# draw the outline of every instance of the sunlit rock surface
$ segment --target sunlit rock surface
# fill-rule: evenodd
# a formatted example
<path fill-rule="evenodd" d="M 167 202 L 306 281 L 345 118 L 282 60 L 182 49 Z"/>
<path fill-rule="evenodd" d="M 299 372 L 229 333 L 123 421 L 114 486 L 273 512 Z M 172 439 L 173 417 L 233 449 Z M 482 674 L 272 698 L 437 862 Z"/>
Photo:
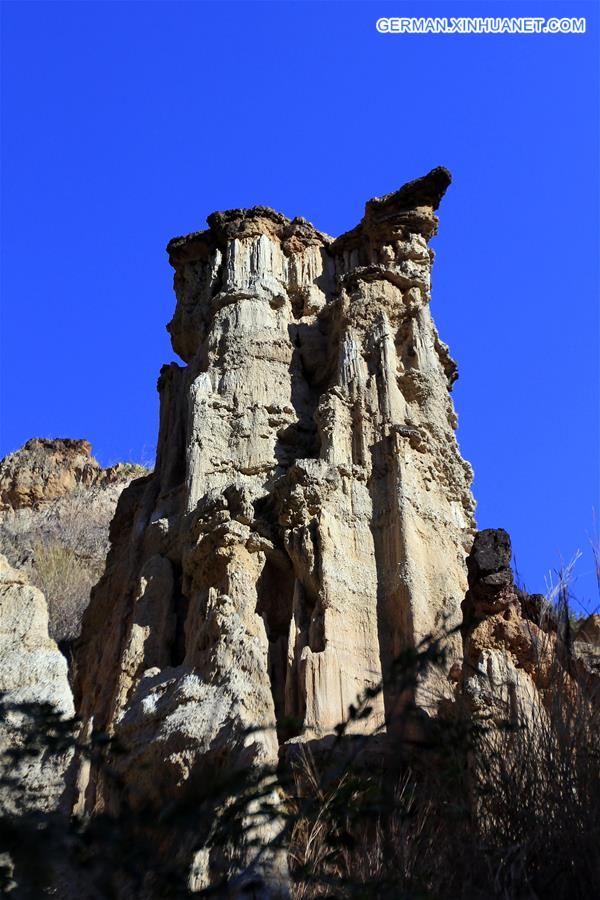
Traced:
<path fill-rule="evenodd" d="M 132 483 L 122 495 L 111 528 L 112 547 L 104 576 L 93 593 L 77 655 L 77 697 L 84 723 L 118 736 L 130 750 L 117 763 L 133 795 L 158 804 L 191 790 L 208 766 L 276 763 L 281 741 L 328 735 L 360 692 L 379 682 L 399 653 L 431 633 L 458 627 L 467 583 L 465 560 L 474 532 L 470 466 L 461 458 L 454 434 L 456 417 L 449 393 L 457 371 L 432 322 L 429 306 L 433 253 L 427 244 L 438 228 L 435 212 L 451 179 L 442 167 L 389 195 L 369 201 L 358 227 L 333 240 L 302 219 L 291 220 L 264 207 L 211 214 L 208 230 L 173 240 L 167 249 L 175 272 L 176 310 L 169 327 L 173 346 L 186 365 L 165 365 L 160 375 L 161 416 L 155 474 Z M 446 673 L 462 653 L 459 634 L 448 638 L 446 666 L 418 685 L 416 703 L 430 714 L 451 690 Z M 390 685 L 374 702 L 371 716 L 353 727 L 393 729 L 403 699 Z M 89 811 L 120 803 L 98 773 L 91 772 L 80 802 Z M 247 728 L 279 725 L 248 737 Z"/>

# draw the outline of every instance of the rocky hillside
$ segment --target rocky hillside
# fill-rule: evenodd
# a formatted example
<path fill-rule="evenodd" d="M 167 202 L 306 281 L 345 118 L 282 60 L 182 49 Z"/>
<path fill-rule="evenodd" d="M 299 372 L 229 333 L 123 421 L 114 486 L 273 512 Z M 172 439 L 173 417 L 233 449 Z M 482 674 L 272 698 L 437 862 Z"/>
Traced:
<path fill-rule="evenodd" d="M 109 526 L 122 490 L 135 478 L 147 474 L 147 470 L 135 464 L 119 464 L 104 470 L 91 454 L 91 445 L 85 440 L 36 438 L 29 441 L 19 450 L 0 460 L 0 551 L 12 565 L 26 572 L 32 583 L 41 589 L 46 596 L 49 607 L 51 636 L 59 641 L 71 641 L 79 633 L 83 611 L 87 605 L 91 588 L 102 573 L 108 549 Z"/>

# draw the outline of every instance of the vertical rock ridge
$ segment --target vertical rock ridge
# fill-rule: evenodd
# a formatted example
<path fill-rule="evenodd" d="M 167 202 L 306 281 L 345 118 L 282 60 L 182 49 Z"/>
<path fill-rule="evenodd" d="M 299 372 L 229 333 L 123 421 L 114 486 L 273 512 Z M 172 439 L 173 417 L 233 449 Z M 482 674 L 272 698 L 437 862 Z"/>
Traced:
<path fill-rule="evenodd" d="M 299 218 L 292 220 L 263 207 L 211 214 L 206 231 L 173 240 L 168 247 L 177 302 L 169 330 L 174 348 L 186 364 L 163 367 L 159 381 L 161 409 L 156 471 L 152 476 L 133 483 L 122 495 L 111 531 L 112 546 L 104 577 L 94 591 L 78 650 L 78 703 L 84 721 L 118 736 L 130 750 L 116 762 L 131 791 L 158 805 L 191 789 L 202 766 L 277 762 L 279 741 L 328 735 L 360 693 L 380 680 L 399 652 L 434 631 L 457 625 L 467 584 L 465 559 L 474 531 L 470 466 L 461 459 L 454 435 L 456 416 L 448 393 L 457 371 L 435 329 L 428 309 L 433 255 L 427 244 L 438 228 L 435 212 L 451 179 L 446 169 L 437 169 L 394 193 L 368 202 L 360 225 L 334 240 Z M 401 699 L 390 686 L 357 730 L 386 724 L 392 730 Z M 430 714 L 451 689 L 442 671 L 418 686 L 416 702 Z M 88 810 L 117 801 L 94 772 L 86 793 Z M 284 718 L 287 724 L 244 738 L 248 729 Z M 448 667 L 461 654 L 458 636 L 448 640 Z"/>

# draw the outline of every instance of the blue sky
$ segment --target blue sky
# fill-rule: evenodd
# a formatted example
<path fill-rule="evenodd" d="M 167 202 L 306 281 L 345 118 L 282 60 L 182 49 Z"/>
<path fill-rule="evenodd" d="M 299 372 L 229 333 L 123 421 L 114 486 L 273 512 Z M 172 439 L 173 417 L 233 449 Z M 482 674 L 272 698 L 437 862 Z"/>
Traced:
<path fill-rule="evenodd" d="M 440 332 L 459 364 L 460 378 L 454 390 L 462 452 L 474 465 L 479 527 L 503 526 L 510 532 L 521 576 L 530 590 L 544 590 L 544 576 L 582 548 L 575 591 L 590 610 L 598 602 L 588 544 L 599 499 L 598 142 L 598 9 L 594 2 L 457 2 L 246 2 L 242 3 L 6 2 L 2 4 L 2 388 L 0 455 L 38 435 L 87 437 L 102 464 L 151 456 L 157 432 L 156 378 L 161 364 L 174 358 L 165 329 L 173 308 L 172 276 L 163 247 L 172 236 L 203 228 L 206 215 L 216 209 L 263 204 L 307 219 L 334 236 L 357 223 L 367 199 L 387 192 L 443 163 L 455 178 L 442 206 L 431 306 Z M 587 16 L 586 35 L 380 35 L 374 20 L 387 15 Z"/>

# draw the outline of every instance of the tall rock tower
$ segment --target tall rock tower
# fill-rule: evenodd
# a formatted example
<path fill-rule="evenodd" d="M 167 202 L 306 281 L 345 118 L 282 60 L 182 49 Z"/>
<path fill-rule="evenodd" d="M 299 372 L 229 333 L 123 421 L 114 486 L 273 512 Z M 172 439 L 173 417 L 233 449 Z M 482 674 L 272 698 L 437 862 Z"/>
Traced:
<path fill-rule="evenodd" d="M 176 311 L 169 328 L 174 348 L 186 365 L 165 365 L 160 376 L 161 415 L 155 474 L 133 483 L 122 495 L 111 531 L 112 547 L 105 572 L 87 612 L 77 658 L 80 711 L 85 723 L 117 735 L 129 749 L 119 763 L 125 781 L 156 804 L 189 788 L 204 764 L 236 756 L 247 762 L 276 761 L 280 743 L 300 735 L 316 738 L 330 733 L 359 693 L 379 682 L 398 653 L 432 632 L 458 625 L 467 584 L 465 560 L 474 532 L 470 466 L 461 459 L 454 434 L 456 418 L 449 392 L 457 370 L 434 326 L 429 309 L 432 252 L 427 243 L 437 230 L 436 210 L 451 180 L 448 171 L 440 167 L 389 195 L 369 201 L 359 226 L 333 240 L 301 218 L 291 220 L 263 206 L 211 214 L 207 230 L 172 240 L 167 250 L 175 273 Z M 417 689 L 417 703 L 431 713 L 449 687 L 442 671 Z M 389 688 L 362 727 L 393 723 L 399 700 Z M 88 810 L 118 802 L 93 772 L 84 792 Z M 285 725 L 247 738 L 247 728 L 285 720 Z M 461 654 L 458 636 L 448 640 L 448 665 Z"/>

